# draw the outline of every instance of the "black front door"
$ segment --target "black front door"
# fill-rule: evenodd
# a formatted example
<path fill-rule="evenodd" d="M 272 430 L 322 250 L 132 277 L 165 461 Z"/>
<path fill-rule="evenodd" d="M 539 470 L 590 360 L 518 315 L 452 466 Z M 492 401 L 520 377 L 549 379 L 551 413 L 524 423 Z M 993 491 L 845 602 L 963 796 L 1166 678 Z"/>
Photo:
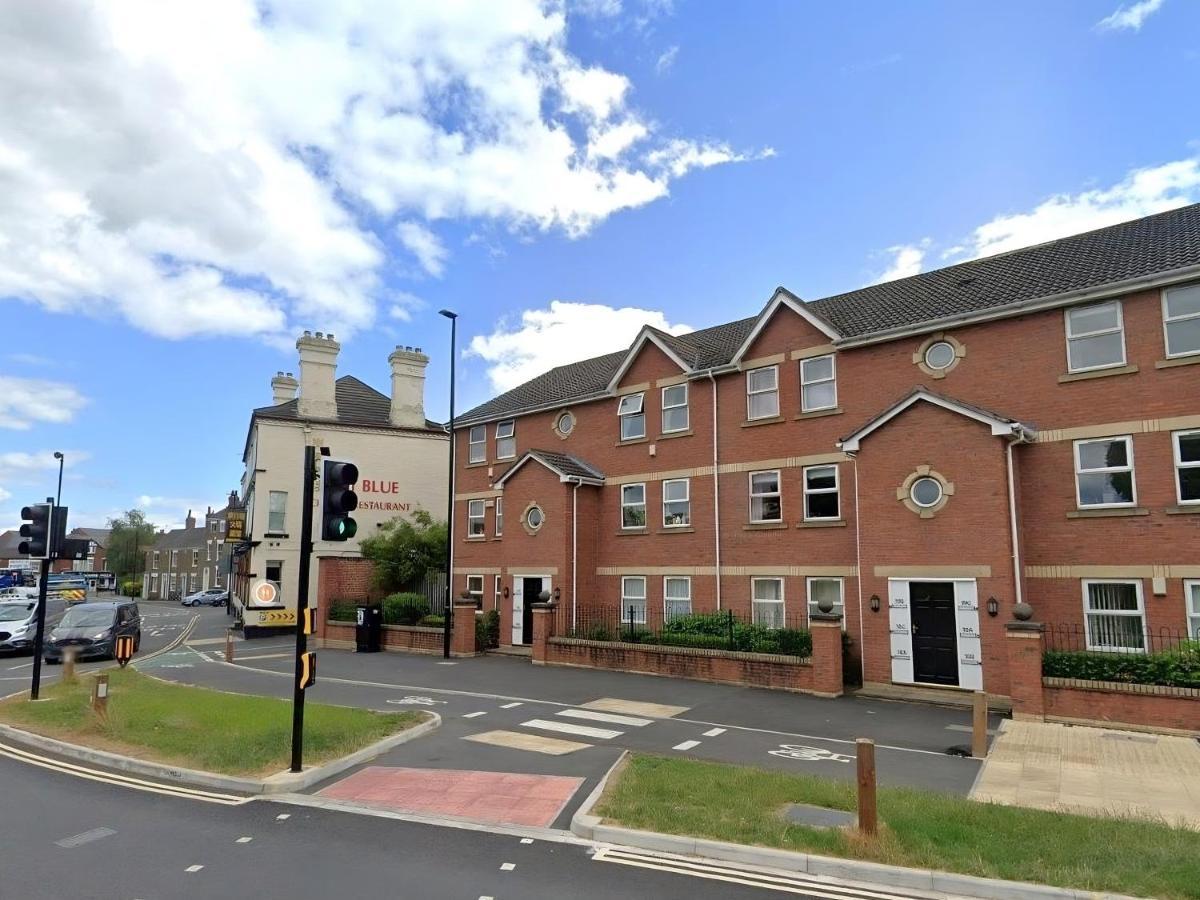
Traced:
<path fill-rule="evenodd" d="M 954 586 L 952 582 L 909 582 L 915 682 L 958 685 L 958 671 L 956 625 L 954 605 Z"/>
<path fill-rule="evenodd" d="M 542 578 L 523 578 L 523 585 L 522 636 L 521 644 L 533 644 L 533 604 L 540 601 L 539 595 L 542 590 Z"/>

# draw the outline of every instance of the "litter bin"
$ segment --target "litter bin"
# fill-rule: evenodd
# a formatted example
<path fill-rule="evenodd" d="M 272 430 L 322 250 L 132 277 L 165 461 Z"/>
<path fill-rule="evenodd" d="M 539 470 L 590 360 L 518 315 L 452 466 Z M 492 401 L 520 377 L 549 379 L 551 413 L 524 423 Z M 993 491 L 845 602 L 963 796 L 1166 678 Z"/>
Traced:
<path fill-rule="evenodd" d="M 381 648 L 382 620 L 382 611 L 380 606 L 359 605 L 356 609 L 356 651 L 362 653 L 379 652 Z"/>

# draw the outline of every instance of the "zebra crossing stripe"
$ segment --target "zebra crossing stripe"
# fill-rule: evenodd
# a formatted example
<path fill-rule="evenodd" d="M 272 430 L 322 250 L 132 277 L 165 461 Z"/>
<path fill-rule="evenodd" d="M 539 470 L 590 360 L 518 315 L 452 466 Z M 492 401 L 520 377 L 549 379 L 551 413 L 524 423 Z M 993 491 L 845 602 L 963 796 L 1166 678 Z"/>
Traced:
<path fill-rule="evenodd" d="M 650 724 L 653 720 L 629 716 L 578 709 L 567 709 L 557 712 L 558 716 L 602 722 L 612 724 L 640 727 Z"/>
<path fill-rule="evenodd" d="M 622 735 L 623 731 L 572 724 L 565 722 L 540 719 L 534 719 L 521 724 L 525 727 L 558 732 L 585 737 L 608 740 Z"/>

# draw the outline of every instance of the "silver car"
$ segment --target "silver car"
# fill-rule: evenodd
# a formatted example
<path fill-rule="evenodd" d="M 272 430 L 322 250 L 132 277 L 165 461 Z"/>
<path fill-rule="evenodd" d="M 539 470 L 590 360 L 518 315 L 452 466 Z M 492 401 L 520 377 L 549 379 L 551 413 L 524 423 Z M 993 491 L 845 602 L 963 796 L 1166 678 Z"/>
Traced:
<path fill-rule="evenodd" d="M 19 651 L 32 650 L 37 632 L 37 600 L 15 601 L 0 602 L 0 651 Z M 52 628 L 61 621 L 65 613 L 67 604 L 64 600 L 47 598 L 45 625 L 47 629 Z"/>

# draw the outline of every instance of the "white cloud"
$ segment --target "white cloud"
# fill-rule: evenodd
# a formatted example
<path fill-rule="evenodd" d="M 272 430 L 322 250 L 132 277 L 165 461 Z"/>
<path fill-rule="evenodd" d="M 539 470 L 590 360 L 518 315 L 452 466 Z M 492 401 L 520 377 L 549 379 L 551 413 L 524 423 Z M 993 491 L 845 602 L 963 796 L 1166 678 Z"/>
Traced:
<path fill-rule="evenodd" d="M 57 424 L 69 422 L 88 400 L 73 386 L 65 383 L 38 379 L 31 379 L 0 375 L 0 428 L 26 430 L 35 422 L 45 422 Z"/>
<path fill-rule="evenodd" d="M 648 126 L 636 120 L 629 119 L 602 130 L 593 129 L 589 135 L 588 156 L 594 159 L 615 159 L 620 156 L 636 143 L 644 139 L 649 133 Z"/>
<path fill-rule="evenodd" d="M 423 299 L 411 293 L 403 291 L 394 291 L 390 296 L 392 304 L 389 308 L 389 316 L 400 321 L 411 321 L 413 311 L 425 308 L 427 304 Z"/>
<path fill-rule="evenodd" d="M 610 215 L 663 198 L 673 180 L 691 169 L 754 158 L 717 142 L 699 143 L 653 130 L 621 147 L 612 125 L 643 120 L 628 104 L 633 85 L 620 73 L 584 64 L 567 50 L 567 16 L 562 5 L 539 0 L 411 1 L 400 15 L 384 0 L 337 5 L 316 0 L 217 0 L 203 4 L 157 0 L 63 1 L 12 0 L 0 38 L 0 293 L 55 311 L 122 318 L 146 332 L 173 339 L 198 334 L 261 335 L 277 341 L 300 325 L 348 335 L 373 323 L 377 306 L 389 303 L 382 277 L 402 222 L 429 231 L 444 219 L 473 219 L 524 232 L 559 230 L 578 238 Z M 447 264 L 436 237 L 418 257 L 430 272 Z M 593 0 L 570 9 L 603 16 L 621 11 L 616 0 Z"/>
<path fill-rule="evenodd" d="M 1096 27 L 1101 30 L 1128 30 L 1139 31 L 1145 20 L 1151 15 L 1160 9 L 1163 4 L 1164 0 L 1140 0 L 1127 7 L 1123 5 L 1104 19 L 1097 23 Z"/>
<path fill-rule="evenodd" d="M 655 66 L 655 70 L 657 74 L 664 74 L 672 68 L 678 56 L 680 49 L 678 45 L 672 45 L 658 57 Z"/>
<path fill-rule="evenodd" d="M 439 278 L 443 273 L 448 252 L 438 236 L 421 224 L 414 222 L 402 222 L 397 225 L 397 235 L 403 245 L 416 256 L 421 267 L 429 274 Z"/>
<path fill-rule="evenodd" d="M 611 18 L 620 14 L 622 10 L 621 0 L 569 0 L 567 7 L 570 13 L 595 18 Z"/>
<path fill-rule="evenodd" d="M 21 495 L 21 503 L 34 503 L 54 494 L 56 485 L 59 462 L 53 455 L 53 449 L 32 452 L 18 451 L 0 452 L 0 503 L 15 496 L 13 488 Z M 64 468 L 68 470 L 90 458 L 90 454 L 84 451 L 69 449 L 64 451 Z M 19 522 L 19 509 L 0 511 L 0 521 Z"/>
<path fill-rule="evenodd" d="M 693 330 L 690 326 L 670 323 L 663 312 L 630 307 L 616 308 L 604 305 L 552 300 L 548 309 L 533 309 L 522 311 L 519 325 L 500 320 L 492 334 L 473 336 L 466 354 L 482 358 L 489 363 L 488 374 L 495 391 L 506 391 L 554 367 L 578 360 L 582 356 L 598 355 L 628 347 L 644 325 L 650 325 L 673 334 L 680 334 Z"/>
<path fill-rule="evenodd" d="M 0 487 L 0 502 L 10 499 L 13 495 L 1 486 Z"/>
<path fill-rule="evenodd" d="M 893 254 L 893 259 L 890 265 L 873 283 L 877 284 L 912 276 L 920 273 L 927 250 L 931 242 L 928 237 L 916 244 L 908 245 L 898 245 L 887 248 L 887 252 Z"/>

